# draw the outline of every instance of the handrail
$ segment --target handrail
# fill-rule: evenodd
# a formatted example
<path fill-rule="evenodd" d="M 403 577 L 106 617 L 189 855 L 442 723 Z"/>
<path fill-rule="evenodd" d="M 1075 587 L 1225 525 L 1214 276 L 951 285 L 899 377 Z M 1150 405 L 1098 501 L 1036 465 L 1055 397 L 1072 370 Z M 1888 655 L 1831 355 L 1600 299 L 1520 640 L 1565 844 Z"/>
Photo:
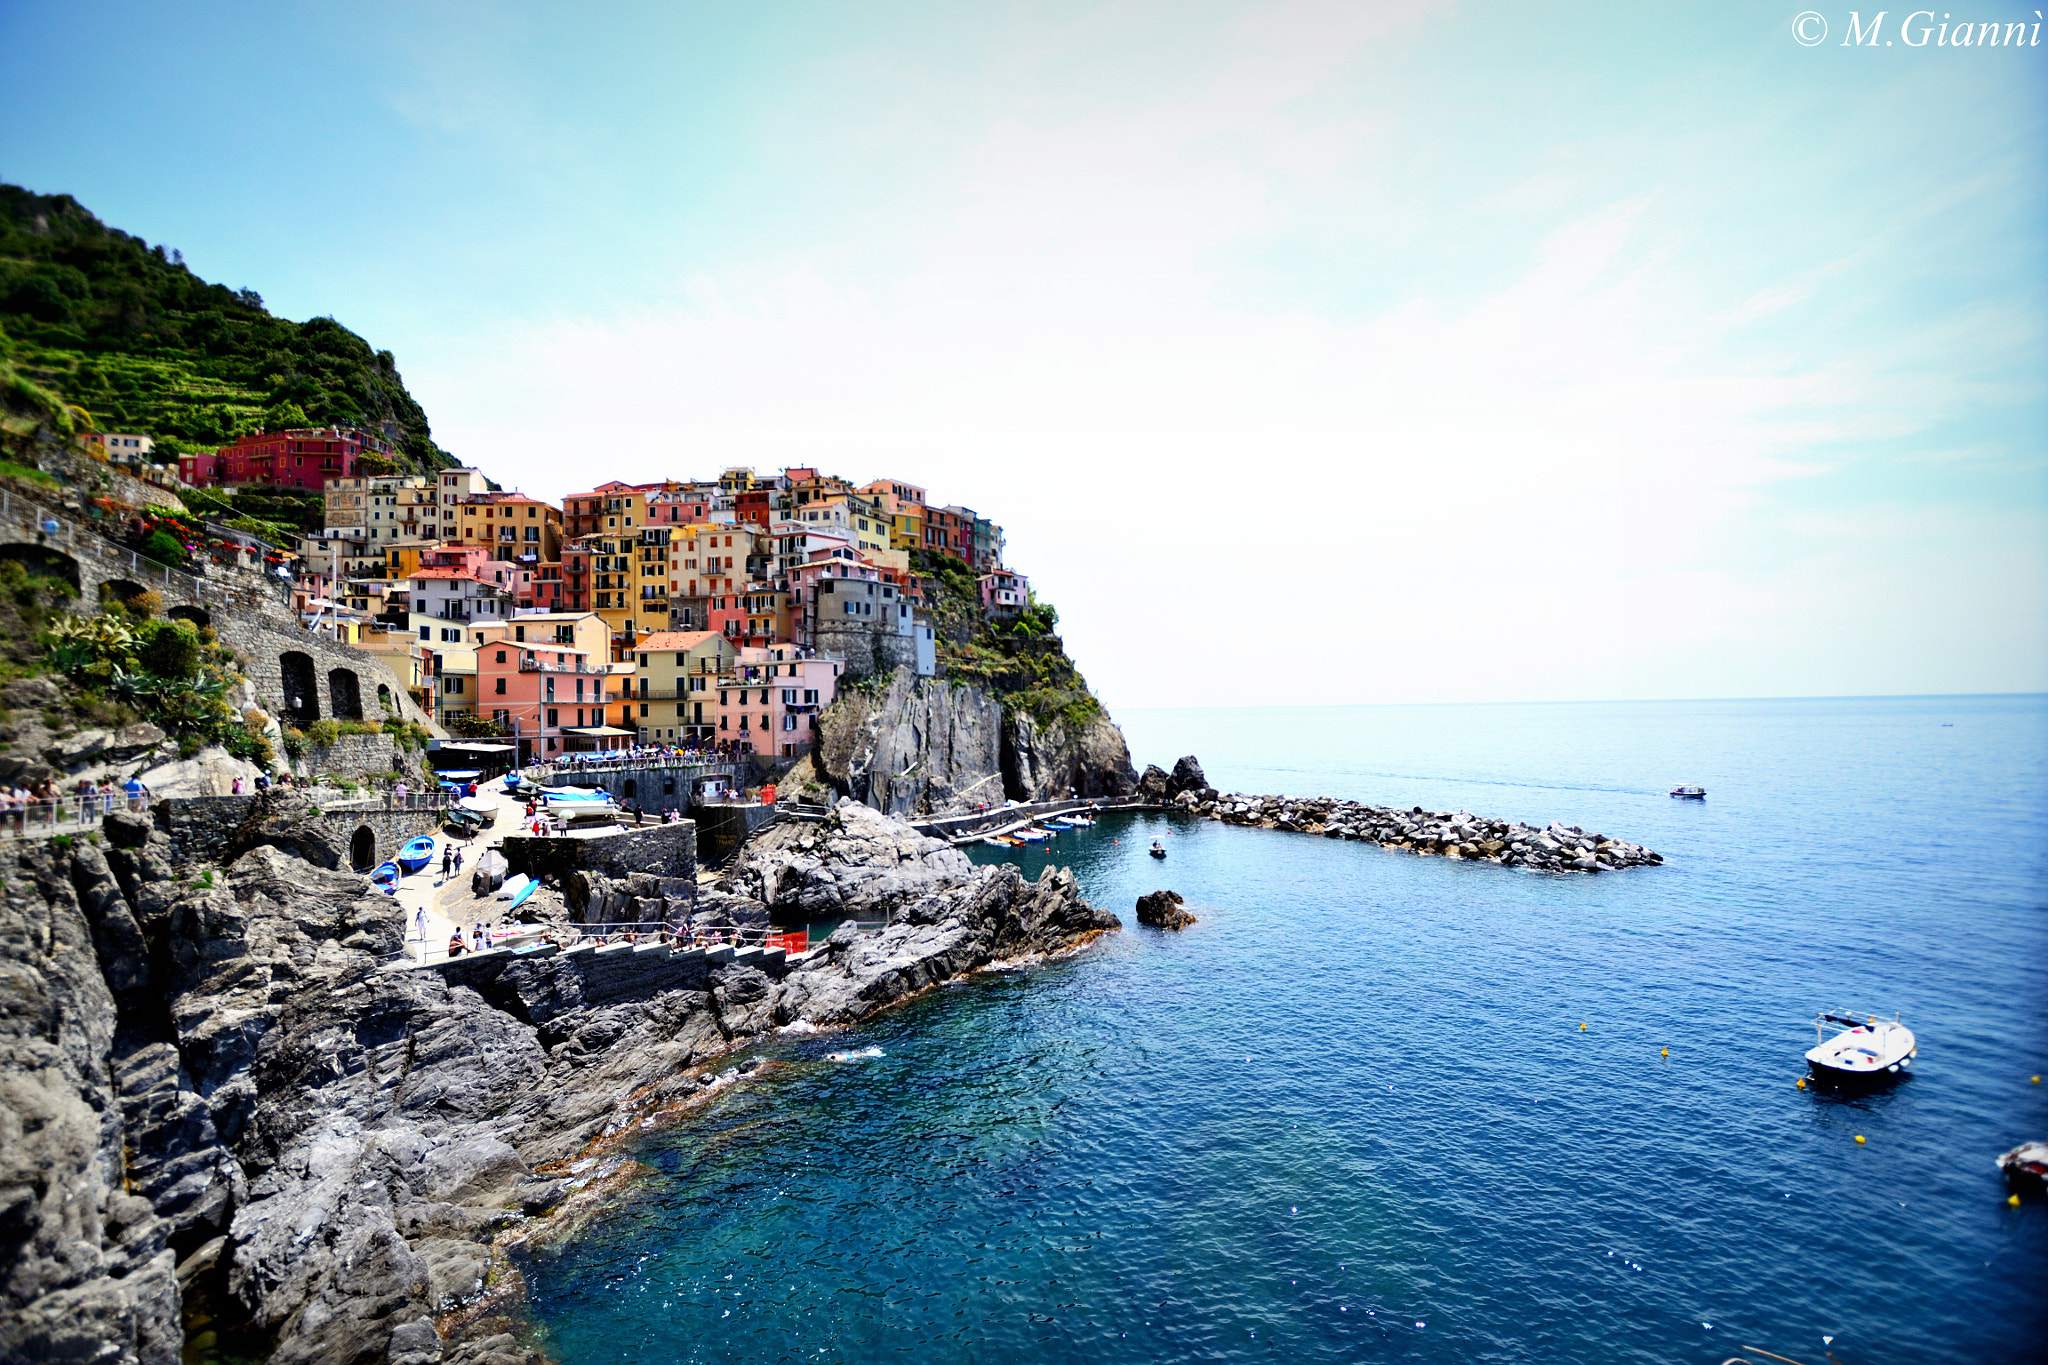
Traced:
<path fill-rule="evenodd" d="M 0 811 L 0 838 L 42 838 L 82 831 L 103 821 L 105 815 L 116 809 L 138 812 L 147 811 L 149 804 L 148 796 L 132 797 L 121 791 L 106 793 L 96 791 L 90 794 L 75 794 L 55 799 L 36 800 L 17 806 L 9 799 Z"/>

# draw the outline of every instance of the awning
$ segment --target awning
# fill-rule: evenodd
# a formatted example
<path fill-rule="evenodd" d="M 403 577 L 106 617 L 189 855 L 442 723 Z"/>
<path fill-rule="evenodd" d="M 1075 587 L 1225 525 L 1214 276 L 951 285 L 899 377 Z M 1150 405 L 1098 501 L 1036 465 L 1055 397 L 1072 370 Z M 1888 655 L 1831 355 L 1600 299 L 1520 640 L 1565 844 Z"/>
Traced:
<path fill-rule="evenodd" d="M 637 731 L 614 727 L 595 726 L 591 727 L 562 727 L 561 733 L 565 735 L 573 735 L 581 737 L 606 738 L 612 737 L 631 738 L 637 737 Z"/>
<path fill-rule="evenodd" d="M 467 752 L 488 753 L 508 753 L 514 751 L 515 745 L 508 743 L 442 741 L 438 750 L 459 750 Z"/>

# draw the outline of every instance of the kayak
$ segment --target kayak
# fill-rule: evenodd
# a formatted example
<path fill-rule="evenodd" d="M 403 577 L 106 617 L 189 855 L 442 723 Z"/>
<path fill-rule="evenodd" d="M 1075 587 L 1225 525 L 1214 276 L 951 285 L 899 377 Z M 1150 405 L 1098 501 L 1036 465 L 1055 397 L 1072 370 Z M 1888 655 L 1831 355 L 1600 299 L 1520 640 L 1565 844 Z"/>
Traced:
<path fill-rule="evenodd" d="M 510 910 L 515 911 L 530 897 L 540 884 L 529 879 L 524 886 L 520 888 L 511 901 Z"/>

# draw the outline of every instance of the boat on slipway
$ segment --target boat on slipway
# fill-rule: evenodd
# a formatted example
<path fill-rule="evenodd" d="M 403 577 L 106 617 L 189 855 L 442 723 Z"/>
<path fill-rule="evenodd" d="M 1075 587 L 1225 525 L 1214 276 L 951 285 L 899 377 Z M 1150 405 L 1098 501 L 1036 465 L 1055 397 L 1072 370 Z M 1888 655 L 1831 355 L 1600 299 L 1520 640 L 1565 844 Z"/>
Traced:
<path fill-rule="evenodd" d="M 395 860 L 407 875 L 417 873 L 431 861 L 435 852 L 435 839 L 430 835 L 424 835 L 409 841 L 396 856 Z"/>
<path fill-rule="evenodd" d="M 1896 1079 L 1908 1073 L 1918 1050 L 1916 1036 L 1895 1017 L 1889 1020 L 1843 1012 L 1825 1012 L 1815 1017 L 1817 1045 L 1805 1054 L 1816 1083 L 1836 1085 L 1874 1084 Z M 1832 1038 L 1826 1036 L 1830 1026 L 1838 1030 Z"/>

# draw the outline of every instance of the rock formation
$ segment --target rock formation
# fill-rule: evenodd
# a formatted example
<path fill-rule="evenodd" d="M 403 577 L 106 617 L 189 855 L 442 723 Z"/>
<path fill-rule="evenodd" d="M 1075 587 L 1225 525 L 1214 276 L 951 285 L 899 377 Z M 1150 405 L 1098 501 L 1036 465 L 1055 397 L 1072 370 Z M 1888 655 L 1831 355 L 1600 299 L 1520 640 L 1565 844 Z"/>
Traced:
<path fill-rule="evenodd" d="M 1104 715 L 1079 726 L 1058 718 L 1044 725 L 1027 712 L 1006 706 L 995 694 L 983 688 L 916 676 L 908 669 L 898 669 L 882 688 L 844 692 L 823 715 L 815 765 L 838 793 L 893 815 L 927 814 L 1064 796 L 1070 789 L 1084 796 L 1123 796 L 1134 790 L 1135 775 L 1122 734 Z"/>
<path fill-rule="evenodd" d="M 1427 812 L 1419 807 L 1401 810 L 1327 798 L 1298 798 L 1221 793 L 1207 788 L 1183 790 L 1171 798 L 1171 804 L 1190 813 L 1232 824 L 1307 833 L 1329 838 L 1371 842 L 1392 849 L 1550 871 L 1594 873 L 1663 863 L 1662 856 L 1643 846 L 1554 822 L 1544 828 L 1476 816 L 1468 812 Z"/>
<path fill-rule="evenodd" d="M 1196 922 L 1196 917 L 1183 909 L 1183 898 L 1171 890 L 1160 890 L 1140 897 L 1136 903 L 1136 918 L 1140 924 L 1162 929 L 1176 931 Z"/>
<path fill-rule="evenodd" d="M 706 1061 L 776 1025 L 852 1023 L 930 985 L 996 960 L 1072 950 L 1119 923 L 1082 900 L 1065 871 L 1026 883 L 1013 867 L 984 867 L 880 814 L 844 801 L 824 823 L 770 828 L 698 904 L 710 916 L 828 912 L 891 923 L 878 933 L 849 926 L 797 964 L 698 961 L 694 975 L 637 971 L 632 948 L 604 958 L 605 991 L 589 955 L 467 957 L 460 971 L 390 969 L 405 934 L 397 905 L 300 854 L 289 809 L 266 809 L 224 867 L 172 863 L 173 839 L 147 816 L 109 815 L 104 844 L 54 840 L 1 845 L 0 958 L 8 1005 L 0 1014 L 0 1256 L 0 1360 L 176 1361 L 189 1326 L 229 1353 L 284 1361 L 517 1362 L 530 1358 L 491 1319 L 486 1294 L 517 1291 L 496 1242 L 619 1165 L 606 1140 L 704 1091 Z"/>

